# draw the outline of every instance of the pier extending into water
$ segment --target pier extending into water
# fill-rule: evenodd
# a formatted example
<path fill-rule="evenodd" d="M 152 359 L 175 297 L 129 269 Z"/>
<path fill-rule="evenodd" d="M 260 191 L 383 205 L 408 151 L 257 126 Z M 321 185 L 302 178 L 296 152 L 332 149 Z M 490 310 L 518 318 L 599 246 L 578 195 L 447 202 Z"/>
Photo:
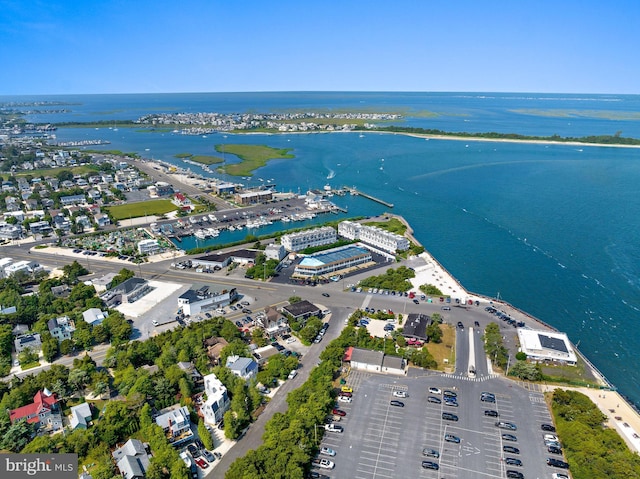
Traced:
<path fill-rule="evenodd" d="M 381 199 L 365 193 L 358 190 L 354 187 L 345 187 L 343 188 L 346 192 L 347 190 L 352 195 L 357 195 L 362 196 L 371 200 L 378 203 L 382 204 L 388 207 L 393 209 L 394 205 L 395 204 L 387 202 Z"/>

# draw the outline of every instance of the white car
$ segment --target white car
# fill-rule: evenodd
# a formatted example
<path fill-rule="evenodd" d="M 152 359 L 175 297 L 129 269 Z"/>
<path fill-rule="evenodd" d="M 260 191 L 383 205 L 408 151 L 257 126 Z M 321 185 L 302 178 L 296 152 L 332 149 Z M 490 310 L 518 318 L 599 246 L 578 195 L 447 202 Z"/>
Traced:
<path fill-rule="evenodd" d="M 323 458 L 319 460 L 316 464 L 317 465 L 321 468 L 326 469 L 332 469 L 336 466 L 335 465 L 332 461 Z"/>
<path fill-rule="evenodd" d="M 547 441 L 552 441 L 559 442 L 559 440 L 557 436 L 553 434 L 545 434 L 544 436 L 544 440 Z"/>
<path fill-rule="evenodd" d="M 434 394 L 440 394 L 442 393 L 440 389 L 435 387 L 430 387 L 429 389 L 429 393 Z"/>
<path fill-rule="evenodd" d="M 352 398 L 350 397 L 340 396 L 336 399 L 340 402 L 346 403 L 350 403 L 352 402 Z"/>
<path fill-rule="evenodd" d="M 395 392 L 394 390 L 392 394 L 394 397 L 403 398 L 407 398 L 408 396 L 408 395 L 405 391 L 397 390 Z"/>
<path fill-rule="evenodd" d="M 288 344 L 292 343 L 296 341 L 296 338 L 292 336 L 288 338 L 287 338 L 285 342 Z"/>
<path fill-rule="evenodd" d="M 297 373 L 297 370 L 293 370 L 289 373 L 288 378 L 290 380 L 296 377 Z"/>

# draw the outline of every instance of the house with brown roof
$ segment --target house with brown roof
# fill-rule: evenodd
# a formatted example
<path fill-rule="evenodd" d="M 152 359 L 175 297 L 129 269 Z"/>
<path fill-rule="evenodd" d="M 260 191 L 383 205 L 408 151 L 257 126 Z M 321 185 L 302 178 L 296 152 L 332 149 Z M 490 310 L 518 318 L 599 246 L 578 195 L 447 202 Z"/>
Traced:
<path fill-rule="evenodd" d="M 220 361 L 221 352 L 224 347 L 228 345 L 228 343 L 224 338 L 218 337 L 212 337 L 204 340 L 204 345 L 207 349 L 207 355 L 213 365 L 219 365 Z"/>

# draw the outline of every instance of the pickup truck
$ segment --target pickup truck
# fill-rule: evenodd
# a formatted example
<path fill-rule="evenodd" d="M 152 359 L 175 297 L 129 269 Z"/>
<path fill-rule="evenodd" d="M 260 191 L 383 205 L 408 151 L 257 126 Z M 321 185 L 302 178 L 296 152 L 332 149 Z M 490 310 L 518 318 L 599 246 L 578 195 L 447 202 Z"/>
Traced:
<path fill-rule="evenodd" d="M 331 432 L 341 433 L 343 432 L 343 428 L 342 426 L 331 423 L 329 424 L 327 424 L 324 426 L 326 431 Z"/>
<path fill-rule="evenodd" d="M 312 461 L 312 466 L 317 467 L 325 469 L 333 469 L 336 465 L 331 461 L 327 459 L 321 458 L 317 458 Z"/>

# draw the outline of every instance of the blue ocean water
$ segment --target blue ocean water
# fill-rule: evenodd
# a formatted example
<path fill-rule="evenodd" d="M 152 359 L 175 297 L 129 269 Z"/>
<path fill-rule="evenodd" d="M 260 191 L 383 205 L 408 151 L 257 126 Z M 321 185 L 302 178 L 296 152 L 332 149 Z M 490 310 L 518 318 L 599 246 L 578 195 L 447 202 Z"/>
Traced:
<path fill-rule="evenodd" d="M 137 152 L 143 156 L 202 171 L 175 158 L 176 153 L 213 154 L 215 144 L 252 143 L 292 149 L 296 159 L 272 161 L 251 178 L 238 181 L 252 185 L 272 179 L 282 191 L 303 191 L 328 184 L 354 186 L 394 204 L 393 212 L 404 216 L 413 226 L 416 236 L 468 290 L 501 298 L 564 331 L 621 392 L 640 405 L 640 334 L 635 326 L 640 319 L 640 194 L 640 149 L 606 147 L 425 139 L 382 133 L 255 135 L 216 134 L 192 137 L 163 132 L 142 133 L 133 128 L 61 129 L 56 132 L 60 141 L 98 138 L 112 141 L 106 148 Z M 475 93 L 241 93 L 235 94 L 103 95 L 38 98 L 53 101 L 71 101 L 69 114 L 34 115 L 33 121 L 113 120 L 134 119 L 146 113 L 188 111 L 253 112 L 304 110 L 402 111 L 405 125 L 454 131 L 496 131 L 535 135 L 583 136 L 615 133 L 640 138 L 640 96 L 554 95 Z M 374 215 L 388 209 L 363 198 L 347 196 L 333 199 L 349 209 L 349 215 Z M 19 97 L 0 97 L 0 101 L 20 101 Z M 231 155 L 225 155 L 228 162 L 238 161 Z"/>

